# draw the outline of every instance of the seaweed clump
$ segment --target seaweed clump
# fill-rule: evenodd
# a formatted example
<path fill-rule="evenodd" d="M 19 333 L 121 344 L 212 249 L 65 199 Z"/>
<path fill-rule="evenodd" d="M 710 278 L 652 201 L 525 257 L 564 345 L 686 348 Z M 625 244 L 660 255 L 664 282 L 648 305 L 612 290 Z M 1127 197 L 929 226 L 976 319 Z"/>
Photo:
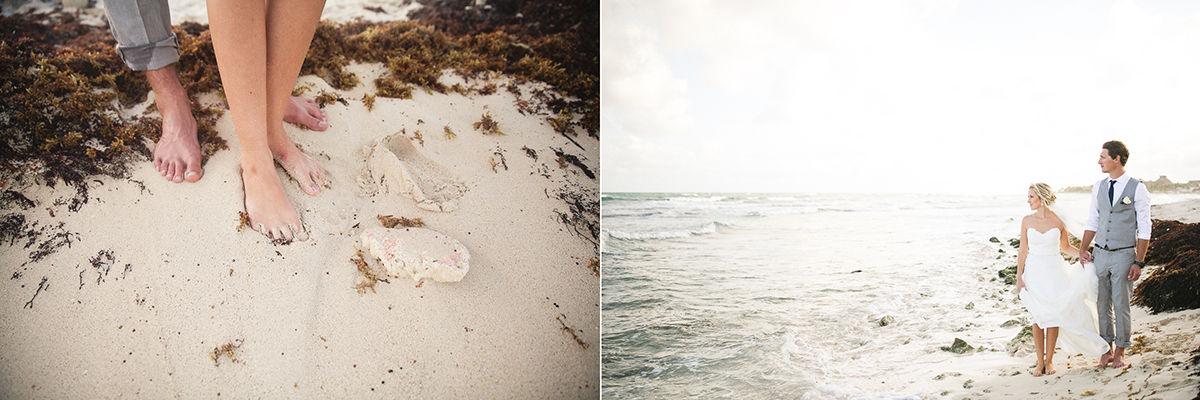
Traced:
<path fill-rule="evenodd" d="M 1135 287 L 1132 303 L 1149 308 L 1153 314 L 1200 308 L 1200 223 L 1187 224 L 1169 220 L 1155 220 L 1152 229 L 1156 235 L 1151 241 L 1146 259 L 1146 263 L 1162 265 Z"/>
<path fill-rule="evenodd" d="M 301 70 L 301 74 L 316 74 L 338 90 L 348 90 L 360 84 L 358 77 L 344 69 L 352 61 L 366 63 L 384 63 L 389 73 L 374 80 L 377 96 L 411 100 L 413 89 L 428 92 L 488 95 L 497 92 L 497 86 L 487 80 L 501 74 L 513 77 L 516 84 L 532 81 L 544 82 L 554 89 L 576 100 L 568 100 L 540 91 L 534 95 L 555 115 L 565 113 L 583 115 L 578 122 L 572 122 L 598 138 L 599 126 L 599 11 L 595 6 L 553 3 L 546 1 L 527 2 L 522 8 L 509 3 L 495 7 L 489 13 L 502 13 L 481 19 L 454 11 L 463 9 L 470 1 L 451 1 L 427 4 L 423 11 L 414 14 L 415 20 L 379 23 L 357 21 L 344 24 L 320 23 Z M 447 86 L 438 80 L 445 71 L 452 71 L 466 79 L 482 79 L 480 84 Z M 572 19 L 554 20 L 568 29 L 546 29 L 537 18 L 561 19 L 568 14 Z M 532 18 L 526 19 L 521 13 L 528 13 Z"/>
<path fill-rule="evenodd" d="M 378 282 L 390 283 L 385 279 L 380 277 L 380 274 L 372 269 L 365 260 L 361 250 L 357 250 L 356 255 L 350 259 L 351 263 L 355 264 L 359 272 L 363 274 L 364 280 L 353 288 L 362 296 L 366 290 L 371 289 L 372 293 L 376 293 L 375 286 Z"/>
<path fill-rule="evenodd" d="M 126 121 L 119 116 L 118 107 L 128 107 L 144 99 L 151 88 L 143 74 L 128 68 L 113 50 L 115 43 L 107 29 L 80 24 L 71 13 L 0 16 L 0 98 L 5 98 L 0 107 L 0 160 L 7 178 L 17 179 L 27 174 L 37 176 L 52 188 L 59 180 L 84 189 L 83 178 L 92 175 L 105 175 L 120 178 L 128 175 L 128 163 L 135 154 L 148 159 L 149 149 L 139 145 L 143 138 L 159 139 L 161 122 L 156 118 L 134 117 Z M 189 91 L 219 86 L 219 81 L 196 85 L 194 77 L 209 76 L 192 71 L 203 69 L 194 59 L 203 56 L 203 40 L 178 30 L 182 64 L 181 80 Z M 205 159 L 218 149 L 228 148 L 211 127 L 220 114 L 219 110 L 200 107 L 193 103 Z M 208 46 L 214 76 L 216 66 L 209 41 Z"/>
<path fill-rule="evenodd" d="M 390 229 L 398 226 L 409 227 L 424 227 L 426 224 L 419 217 L 411 219 L 403 217 L 396 218 L 391 215 L 378 215 L 377 218 L 383 226 Z"/>
<path fill-rule="evenodd" d="M 495 135 L 506 136 L 499 128 L 499 123 L 492 119 L 489 111 L 481 116 L 481 120 L 473 124 L 474 129 L 479 130 L 485 135 Z"/>

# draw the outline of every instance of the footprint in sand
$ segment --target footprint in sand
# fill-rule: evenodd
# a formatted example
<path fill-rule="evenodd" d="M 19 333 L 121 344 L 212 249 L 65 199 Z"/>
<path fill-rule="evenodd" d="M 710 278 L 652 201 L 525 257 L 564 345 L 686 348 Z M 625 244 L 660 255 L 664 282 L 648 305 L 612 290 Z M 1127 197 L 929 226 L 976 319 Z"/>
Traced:
<path fill-rule="evenodd" d="M 380 193 L 397 193 L 413 199 L 421 209 L 439 212 L 450 212 L 457 209 L 457 200 L 468 190 L 464 181 L 442 165 L 424 156 L 412 143 L 410 139 L 400 134 L 394 134 L 377 141 L 371 149 L 367 164 L 370 182 L 364 186 L 372 186 Z"/>

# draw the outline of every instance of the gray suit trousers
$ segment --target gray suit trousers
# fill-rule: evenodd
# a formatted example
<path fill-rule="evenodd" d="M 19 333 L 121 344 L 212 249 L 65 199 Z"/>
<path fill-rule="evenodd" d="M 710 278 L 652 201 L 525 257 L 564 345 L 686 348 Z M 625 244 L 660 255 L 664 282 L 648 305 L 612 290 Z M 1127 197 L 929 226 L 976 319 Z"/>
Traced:
<path fill-rule="evenodd" d="M 171 29 L 170 11 L 167 0 L 104 0 L 104 6 L 113 35 L 118 43 L 117 52 L 125 63 L 131 68 L 138 71 L 157 70 L 178 61 L 179 57 L 177 41 Z"/>
<path fill-rule="evenodd" d="M 1115 343 L 1117 347 L 1127 348 L 1131 346 L 1131 333 L 1130 302 L 1133 284 L 1128 278 L 1129 270 L 1136 258 L 1136 252 L 1134 248 L 1130 248 L 1113 251 L 1096 248 L 1094 252 L 1095 271 L 1098 277 L 1097 306 L 1099 321 L 1099 332 L 1101 337 L 1110 343 Z"/>

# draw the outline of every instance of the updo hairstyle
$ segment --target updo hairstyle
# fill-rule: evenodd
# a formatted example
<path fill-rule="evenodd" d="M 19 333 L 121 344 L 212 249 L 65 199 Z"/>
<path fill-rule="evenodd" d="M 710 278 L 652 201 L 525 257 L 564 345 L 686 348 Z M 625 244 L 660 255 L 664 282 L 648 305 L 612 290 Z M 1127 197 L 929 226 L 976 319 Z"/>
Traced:
<path fill-rule="evenodd" d="M 1041 200 L 1045 206 L 1049 206 L 1056 201 L 1057 197 L 1054 193 L 1049 185 L 1044 183 L 1033 183 L 1030 187 Z"/>

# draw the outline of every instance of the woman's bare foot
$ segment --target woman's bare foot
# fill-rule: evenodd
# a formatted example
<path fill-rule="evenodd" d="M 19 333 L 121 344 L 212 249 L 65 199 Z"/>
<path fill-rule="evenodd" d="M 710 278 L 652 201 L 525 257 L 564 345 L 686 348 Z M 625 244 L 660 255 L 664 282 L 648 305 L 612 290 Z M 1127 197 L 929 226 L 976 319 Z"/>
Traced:
<path fill-rule="evenodd" d="M 1049 364 L 1043 367 L 1044 374 L 1046 375 L 1054 375 L 1057 371 L 1054 369 L 1052 364 Z"/>
<path fill-rule="evenodd" d="M 1034 377 L 1039 377 L 1043 376 L 1044 366 L 1039 362 L 1033 371 L 1031 371 L 1031 375 Z"/>
<path fill-rule="evenodd" d="M 326 172 L 318 162 L 299 150 L 291 140 L 281 133 L 278 143 L 272 143 L 271 148 L 275 161 L 279 163 L 300 186 L 303 190 L 311 195 L 317 195 L 320 191 L 320 186 L 325 184 Z"/>
<path fill-rule="evenodd" d="M 294 96 L 290 97 L 284 114 L 283 121 L 294 124 L 302 125 L 312 130 L 319 131 L 325 131 L 328 127 L 328 121 L 325 113 L 313 100 Z"/>
<path fill-rule="evenodd" d="M 302 226 L 298 214 L 288 199 L 273 163 L 249 160 L 243 159 L 241 172 L 245 191 L 245 205 L 250 221 L 251 227 L 274 241 L 285 243 L 290 242 L 302 233 Z"/>

